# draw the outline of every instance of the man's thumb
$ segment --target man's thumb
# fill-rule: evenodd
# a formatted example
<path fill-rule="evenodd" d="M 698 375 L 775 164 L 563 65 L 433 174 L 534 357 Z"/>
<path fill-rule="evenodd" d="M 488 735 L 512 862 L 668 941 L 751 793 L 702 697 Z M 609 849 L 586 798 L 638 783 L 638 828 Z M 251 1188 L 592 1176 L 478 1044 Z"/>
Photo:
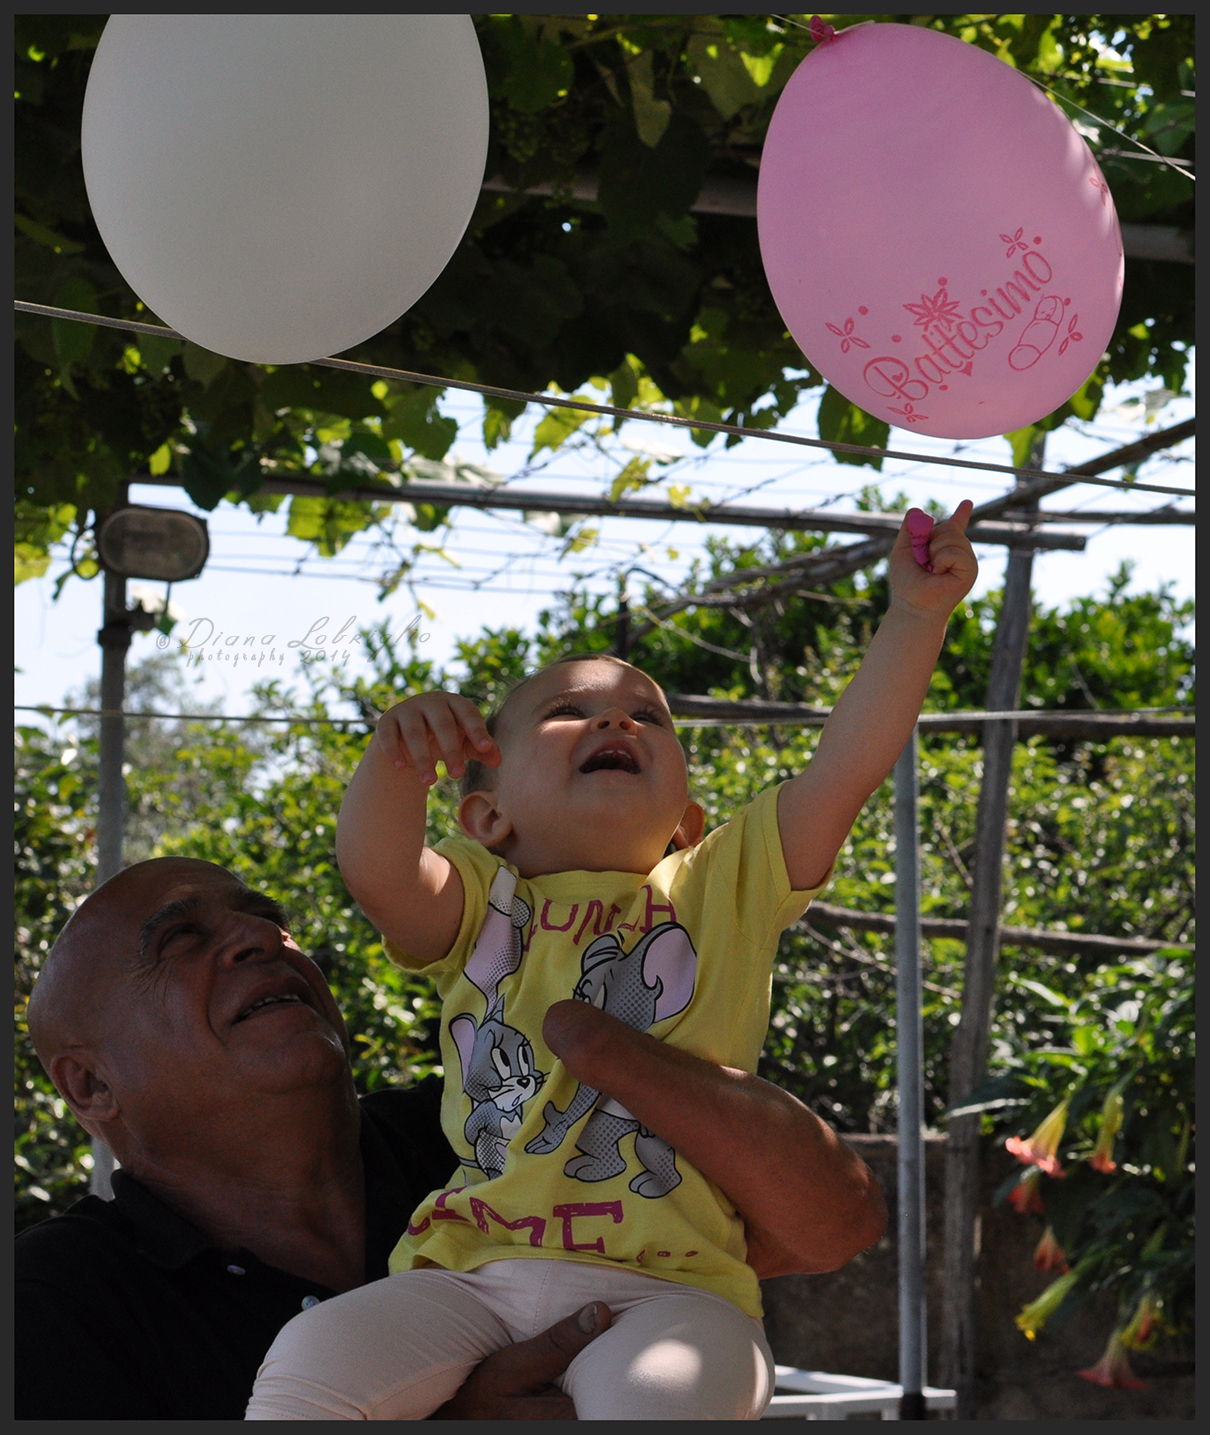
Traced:
<path fill-rule="evenodd" d="M 528 1387 L 532 1381 L 533 1389 L 549 1383 L 564 1372 L 572 1360 L 601 1333 L 608 1329 L 612 1321 L 612 1311 L 602 1302 L 592 1302 L 576 1313 L 565 1318 L 530 1340 L 513 1345 L 514 1372 Z"/>

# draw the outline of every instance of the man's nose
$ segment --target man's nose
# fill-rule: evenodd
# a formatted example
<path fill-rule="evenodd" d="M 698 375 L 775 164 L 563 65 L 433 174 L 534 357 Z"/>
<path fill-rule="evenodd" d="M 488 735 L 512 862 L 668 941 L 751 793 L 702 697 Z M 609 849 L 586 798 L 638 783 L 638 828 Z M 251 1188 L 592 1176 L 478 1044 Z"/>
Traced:
<path fill-rule="evenodd" d="M 223 949 L 223 959 L 233 965 L 243 964 L 250 961 L 271 959 L 277 957 L 283 949 L 283 932 L 272 919 L 246 914 L 238 914 L 233 919 L 231 929 L 224 934 Z"/>

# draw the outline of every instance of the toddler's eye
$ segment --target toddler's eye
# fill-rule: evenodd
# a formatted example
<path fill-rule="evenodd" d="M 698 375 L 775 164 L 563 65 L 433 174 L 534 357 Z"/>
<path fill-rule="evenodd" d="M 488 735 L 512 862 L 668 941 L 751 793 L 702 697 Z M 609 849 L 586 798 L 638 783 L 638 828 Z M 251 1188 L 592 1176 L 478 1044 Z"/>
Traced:
<path fill-rule="evenodd" d="M 655 723 L 662 726 L 664 722 L 664 717 L 662 713 L 657 710 L 650 708 L 643 708 L 631 714 L 633 718 Z"/>
<path fill-rule="evenodd" d="M 583 711 L 576 703 L 566 700 L 555 703 L 546 715 L 547 720 L 559 716 L 567 716 L 584 717 Z"/>

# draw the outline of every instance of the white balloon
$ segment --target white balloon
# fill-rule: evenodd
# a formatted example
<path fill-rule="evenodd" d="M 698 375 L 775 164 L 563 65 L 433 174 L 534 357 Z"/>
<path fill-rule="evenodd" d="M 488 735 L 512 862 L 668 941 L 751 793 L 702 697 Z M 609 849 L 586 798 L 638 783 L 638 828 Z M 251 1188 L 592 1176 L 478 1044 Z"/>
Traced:
<path fill-rule="evenodd" d="M 482 184 L 489 128 L 487 88 L 478 41 L 469 15 L 143 14 L 110 16 L 94 58 L 83 109 L 82 152 L 87 192 L 101 236 L 123 277 L 152 312 L 206 350 L 262 364 L 302 362 L 347 350 L 387 327 L 416 302 L 443 270 L 465 231 Z"/>

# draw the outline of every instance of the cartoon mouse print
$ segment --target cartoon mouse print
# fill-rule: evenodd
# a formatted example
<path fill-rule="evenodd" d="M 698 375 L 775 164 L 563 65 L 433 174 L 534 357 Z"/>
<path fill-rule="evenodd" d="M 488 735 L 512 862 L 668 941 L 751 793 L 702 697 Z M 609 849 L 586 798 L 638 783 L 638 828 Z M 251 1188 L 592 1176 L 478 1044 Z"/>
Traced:
<path fill-rule="evenodd" d="M 627 954 L 613 933 L 596 938 L 583 952 L 581 977 L 572 995 L 577 999 L 589 1002 L 639 1031 L 686 1009 L 693 995 L 697 957 L 687 930 L 671 921 L 651 929 Z M 618 1147 L 625 1135 L 635 1133 L 634 1152 L 643 1169 L 629 1184 L 632 1191 L 652 1199 L 666 1195 L 682 1182 L 672 1146 L 646 1128 L 618 1103 L 581 1082 L 564 1112 L 549 1102 L 543 1111 L 545 1130 L 524 1147 L 530 1154 L 549 1154 L 559 1149 L 572 1127 L 588 1114 L 588 1119 L 575 1143 L 580 1155 L 570 1159 L 563 1168 L 566 1176 L 585 1182 L 604 1181 L 625 1172 L 628 1163 Z"/>
<path fill-rule="evenodd" d="M 501 867 L 490 890 L 487 915 L 464 972 L 468 978 L 484 995 L 488 1009 L 480 1025 L 469 1012 L 453 1016 L 448 1027 L 459 1053 L 464 1089 L 473 1106 L 464 1128 L 464 1137 L 474 1152 L 474 1160 L 465 1160 L 462 1165 L 478 1167 L 491 1179 L 503 1174 L 509 1141 L 521 1129 L 524 1105 L 544 1085 L 545 1077 L 537 1068 L 530 1040 L 504 1021 L 504 997 L 497 994 L 500 981 L 519 968 L 523 954 L 522 932 L 532 915 L 527 904 L 515 894 L 516 876 Z"/>

